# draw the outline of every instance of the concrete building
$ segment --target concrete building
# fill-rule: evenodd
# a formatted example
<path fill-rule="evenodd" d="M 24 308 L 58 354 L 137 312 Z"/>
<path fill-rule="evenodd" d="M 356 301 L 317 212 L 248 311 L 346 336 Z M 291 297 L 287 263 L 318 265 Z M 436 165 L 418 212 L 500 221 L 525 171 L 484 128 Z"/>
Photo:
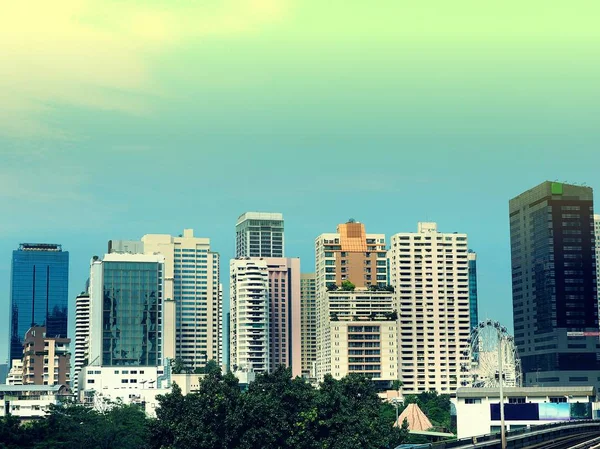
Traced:
<path fill-rule="evenodd" d="M 599 311 L 600 309 L 600 215 L 594 214 L 594 223 L 595 245 L 595 251 L 596 273 L 596 280 L 598 297 Z M 600 318 L 600 311 L 599 316 Z"/>
<path fill-rule="evenodd" d="M 155 409 L 158 403 L 157 396 L 161 394 L 166 394 L 170 392 L 172 384 L 169 370 L 161 366 L 87 366 L 82 369 L 80 376 L 81 390 L 79 394 L 79 399 L 82 403 L 99 408 L 104 406 L 105 401 L 115 402 L 120 401 L 126 404 L 139 404 L 149 416 L 155 416 Z M 186 385 L 186 381 L 181 383 Z"/>
<path fill-rule="evenodd" d="M 399 372 L 405 394 L 416 394 L 433 389 L 444 394 L 452 394 L 468 374 L 460 372 L 463 351 L 467 349 L 471 323 L 470 318 L 469 266 L 467 234 L 438 232 L 436 223 L 419 223 L 417 233 L 400 233 L 393 236 L 388 254 L 390 266 L 390 283 L 394 287 L 399 317 Z"/>
<path fill-rule="evenodd" d="M 154 367 L 162 365 L 162 324 L 164 281 L 164 255 L 119 254 L 106 254 L 103 259 L 94 258 L 91 265 L 90 276 L 89 366 L 143 366 Z"/>
<path fill-rule="evenodd" d="M 11 369 L 10 369 L 6 379 L 6 385 L 23 385 L 23 363 L 22 359 L 12 359 Z"/>
<path fill-rule="evenodd" d="M 145 234 L 140 241 L 110 240 L 108 252 L 142 254 L 162 254 L 165 258 L 165 271 L 163 323 L 163 346 L 165 359 L 181 359 L 191 370 L 203 367 L 208 360 L 215 360 L 220 366 L 223 361 L 222 320 L 222 286 L 219 281 L 220 277 L 219 254 L 211 250 L 210 239 L 195 237 L 192 229 L 185 229 L 181 235 L 173 236 L 166 234 Z"/>
<path fill-rule="evenodd" d="M 68 319 L 68 287 L 69 253 L 62 250 L 62 246 L 57 244 L 24 243 L 12 254 L 10 328 L 10 360 L 22 358 L 24 336 L 28 329 L 34 326 L 46 326 L 48 336 L 67 337 Z"/>
<path fill-rule="evenodd" d="M 25 335 L 23 358 L 23 385 L 70 385 L 70 356 L 69 349 L 70 339 L 66 338 L 59 338 L 47 336 L 45 327 L 31 327 Z"/>
<path fill-rule="evenodd" d="M 251 257 L 284 257 L 284 224 L 283 215 L 279 213 L 247 212 L 238 217 L 236 224 L 236 258 Z"/>
<path fill-rule="evenodd" d="M 73 390 L 76 394 L 79 390 L 79 374 L 84 366 L 88 365 L 89 359 L 89 337 L 90 315 L 90 296 L 88 292 L 83 292 L 76 297 L 75 306 L 75 313 L 76 317 L 75 328 L 74 372 L 73 381 Z"/>
<path fill-rule="evenodd" d="M 555 422 L 584 419 L 591 419 L 596 393 L 595 388 L 590 386 L 566 387 L 510 387 L 504 389 L 504 408 L 506 429 L 512 431 Z M 495 388 L 459 388 L 452 401 L 456 409 L 457 423 L 457 435 L 459 439 L 479 436 L 500 431 L 500 405 L 499 390 Z"/>
<path fill-rule="evenodd" d="M 159 253 L 165 256 L 165 303 L 172 301 L 174 319 L 170 317 L 169 307 L 165 309 L 164 329 L 166 358 L 179 358 L 189 367 L 193 369 L 202 367 L 211 359 L 221 365 L 223 356 L 222 327 L 222 296 L 220 280 L 219 253 L 212 251 L 209 238 L 194 237 L 193 229 L 185 229 L 180 237 L 174 237 L 169 235 L 151 234 L 145 235 L 142 239 L 145 254 L 154 254 Z"/>
<path fill-rule="evenodd" d="M 143 242 L 134 240 L 110 240 L 108 243 L 108 253 L 117 253 L 140 254 L 144 254 L 144 246 Z"/>
<path fill-rule="evenodd" d="M 302 371 L 302 377 L 311 379 L 316 378 L 316 330 L 317 326 L 316 311 L 316 278 L 314 273 L 301 274 L 301 347 Z"/>
<path fill-rule="evenodd" d="M 349 373 L 360 373 L 377 380 L 392 381 L 398 379 L 397 354 L 397 315 L 394 307 L 393 294 L 387 290 L 387 269 L 385 236 L 381 234 L 367 234 L 363 224 L 351 220 L 338 226 L 337 233 L 322 234 L 315 240 L 316 273 L 317 349 L 316 378 L 321 381 L 327 373 L 339 379 Z"/>
<path fill-rule="evenodd" d="M 269 299 L 269 369 L 272 373 L 280 365 L 292 368 L 292 377 L 301 376 L 302 372 L 301 345 L 301 319 L 300 258 L 264 258 L 267 266 L 269 285 L 268 295 Z"/>
<path fill-rule="evenodd" d="M 38 419 L 44 417 L 47 413 L 52 405 L 58 405 L 67 399 L 71 399 L 72 395 L 70 389 L 65 385 L 0 385 L 0 401 L 3 405 L 0 409 L 0 417 L 11 415 L 19 418 L 23 421 Z"/>
<path fill-rule="evenodd" d="M 511 243 L 513 310 L 515 342 L 519 349 L 526 386 L 538 385 L 549 386 L 600 385 L 600 355 L 597 348 L 598 316 L 598 297 L 596 285 L 596 276 L 593 211 L 593 193 L 591 188 L 552 182 L 545 182 L 509 200 L 509 211 Z M 591 331 L 596 333 L 594 337 L 587 337 Z M 579 332 L 569 337 L 568 332 Z"/>
<path fill-rule="evenodd" d="M 264 259 L 235 259 L 230 262 L 230 367 L 233 372 L 238 371 L 268 372 L 270 365 L 270 350 L 269 346 L 270 336 L 269 311 L 269 273 L 267 263 Z"/>

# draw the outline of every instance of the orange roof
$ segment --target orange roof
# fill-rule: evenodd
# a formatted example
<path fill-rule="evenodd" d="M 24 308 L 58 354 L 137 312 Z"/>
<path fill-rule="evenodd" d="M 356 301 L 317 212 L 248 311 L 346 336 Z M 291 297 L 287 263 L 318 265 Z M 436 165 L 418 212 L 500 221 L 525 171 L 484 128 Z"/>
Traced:
<path fill-rule="evenodd" d="M 405 418 L 408 422 L 409 430 L 414 431 L 426 431 L 434 427 L 430 421 L 422 411 L 417 404 L 412 403 L 408 405 L 404 411 L 400 415 L 397 422 L 393 425 L 397 427 L 401 427 Z"/>
<path fill-rule="evenodd" d="M 364 224 L 360 223 L 350 222 L 338 225 L 338 231 L 340 235 L 341 250 L 349 252 L 367 252 L 366 235 Z"/>

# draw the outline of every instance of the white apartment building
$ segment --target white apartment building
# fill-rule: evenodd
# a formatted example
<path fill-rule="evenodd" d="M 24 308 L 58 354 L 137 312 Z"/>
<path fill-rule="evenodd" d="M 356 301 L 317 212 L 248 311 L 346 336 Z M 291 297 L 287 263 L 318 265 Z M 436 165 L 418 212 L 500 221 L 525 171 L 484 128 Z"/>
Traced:
<path fill-rule="evenodd" d="M 419 223 L 417 233 L 400 233 L 393 236 L 388 254 L 390 270 L 390 284 L 394 287 L 399 320 L 398 350 L 399 354 L 399 372 L 405 394 L 415 394 L 433 389 L 444 394 L 453 393 L 467 374 L 461 372 L 462 353 L 468 345 L 470 325 L 468 249 L 467 234 L 438 232 L 436 223 Z"/>
<path fill-rule="evenodd" d="M 385 380 L 392 381 L 398 379 L 397 352 L 397 315 L 394 310 L 394 300 L 393 293 L 385 291 L 370 291 L 362 289 L 354 291 L 332 291 L 328 293 L 329 315 L 328 325 L 324 331 L 322 370 L 337 379 L 353 373 L 359 373 L 376 380 Z"/>
<path fill-rule="evenodd" d="M 87 360 L 89 348 L 90 304 L 90 294 L 86 292 L 76 296 L 75 309 L 75 340 L 74 363 L 73 391 L 77 393 L 79 386 L 79 374 L 84 366 L 87 364 Z"/>
<path fill-rule="evenodd" d="M 169 393 L 172 385 L 168 370 L 164 367 L 122 366 L 103 367 L 99 366 L 88 366 L 83 368 L 80 374 L 81 390 L 78 397 L 81 402 L 87 405 L 99 408 L 105 407 L 106 402 L 114 402 L 121 401 L 126 404 L 137 404 L 143 407 L 149 416 L 155 416 L 155 410 L 158 405 L 157 395 Z M 182 380 L 188 375 L 181 375 Z M 187 384 L 182 381 L 183 386 Z"/>
<path fill-rule="evenodd" d="M 22 359 L 12 359 L 11 369 L 10 369 L 6 379 L 6 384 L 16 386 L 23 385 L 23 363 Z"/>
<path fill-rule="evenodd" d="M 0 402 L 3 404 L 0 408 L 0 418 L 6 416 L 7 412 L 23 421 L 27 421 L 42 418 L 48 413 L 51 405 L 58 405 L 67 399 L 72 399 L 71 390 L 65 385 L 0 385 Z"/>
<path fill-rule="evenodd" d="M 392 381 L 398 379 L 397 354 L 397 326 L 393 294 L 387 290 L 387 269 L 385 235 L 381 234 L 366 234 L 364 225 L 351 220 L 338 226 L 338 233 L 321 234 L 315 241 L 316 276 L 316 377 L 320 382 L 327 373 L 339 379 L 349 373 L 361 373 L 374 379 Z"/>
<path fill-rule="evenodd" d="M 236 224 L 236 258 L 249 257 L 284 257 L 284 222 L 282 213 L 246 212 L 238 217 Z"/>
<path fill-rule="evenodd" d="M 266 261 L 258 259 L 233 259 L 230 264 L 230 368 L 234 371 L 268 372 L 270 366 L 269 355 L 270 351 L 269 344 L 269 275 Z"/>
<path fill-rule="evenodd" d="M 164 296 L 166 305 L 163 324 L 165 337 L 164 346 L 165 358 L 179 358 L 189 367 L 193 369 L 204 366 L 208 360 L 215 360 L 220 366 L 222 362 L 222 295 L 220 282 L 219 253 L 211 251 L 209 238 L 194 237 L 193 229 L 185 229 L 180 237 L 158 234 L 149 234 L 142 237 L 144 253 L 149 254 L 161 253 L 165 258 L 165 287 Z M 173 300 L 172 309 L 166 304 Z"/>

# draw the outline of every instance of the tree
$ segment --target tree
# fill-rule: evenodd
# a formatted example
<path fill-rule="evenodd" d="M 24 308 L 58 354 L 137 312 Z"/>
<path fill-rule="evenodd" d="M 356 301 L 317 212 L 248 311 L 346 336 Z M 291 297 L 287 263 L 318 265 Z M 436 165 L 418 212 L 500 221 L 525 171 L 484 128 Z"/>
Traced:
<path fill-rule="evenodd" d="M 19 418 L 10 415 L 0 418 L 0 449 L 18 449 L 31 447 L 31 438 L 25 430 L 25 428 L 21 426 Z"/>
<path fill-rule="evenodd" d="M 37 449 L 79 449 L 83 448 L 106 449 L 140 449 L 148 447 L 149 441 L 149 422 L 144 411 L 138 405 L 127 405 L 120 403 L 111 403 L 106 410 L 100 411 L 78 404 L 69 404 L 51 407 L 49 414 L 45 419 L 33 424 L 27 429 L 30 434 L 34 436 L 36 441 L 33 447 Z"/>
<path fill-rule="evenodd" d="M 235 420 L 240 401 L 239 397 L 241 393 L 237 378 L 230 373 L 223 376 L 220 371 L 212 369 L 201 381 L 198 392 L 183 396 L 179 387 L 174 385 L 171 393 L 159 397 L 159 406 L 156 411 L 157 419 L 152 426 L 152 448 L 171 448 L 184 449 L 207 448 L 223 449 L 237 447 L 238 431 L 240 423 Z"/>
<path fill-rule="evenodd" d="M 182 374 L 189 373 L 190 369 L 186 364 L 183 359 L 179 358 L 174 358 L 176 359 L 171 360 L 171 370 L 172 374 Z"/>
<path fill-rule="evenodd" d="M 202 374 L 207 375 L 211 373 L 221 372 L 221 369 L 218 364 L 214 359 L 212 359 L 208 361 L 204 367 L 200 367 L 195 369 L 194 373 L 197 374 Z"/>
<path fill-rule="evenodd" d="M 317 424 L 316 390 L 304 379 L 299 377 L 292 379 L 291 369 L 280 366 L 272 374 L 260 374 L 249 387 L 248 391 L 241 396 L 241 404 L 238 410 L 237 422 L 241 423 L 239 449 L 252 449 L 256 448 L 273 449 L 292 447 L 296 449 L 316 449 L 320 447 L 315 438 L 315 431 Z"/>
<path fill-rule="evenodd" d="M 327 290 L 330 291 L 334 291 L 338 289 L 338 286 L 334 283 L 331 283 L 327 284 Z"/>
<path fill-rule="evenodd" d="M 354 291 L 355 289 L 355 284 L 352 283 L 352 282 L 345 280 L 347 281 L 343 281 L 341 285 L 341 289 L 344 291 Z"/>
<path fill-rule="evenodd" d="M 393 427 L 393 421 L 384 420 L 381 412 L 382 402 L 377 395 L 372 381 L 363 376 L 355 375 L 350 375 L 338 381 L 327 375 L 317 391 L 318 425 L 316 439 L 319 443 L 320 447 L 328 449 L 371 449 L 388 448 L 396 438 L 397 433 Z"/>

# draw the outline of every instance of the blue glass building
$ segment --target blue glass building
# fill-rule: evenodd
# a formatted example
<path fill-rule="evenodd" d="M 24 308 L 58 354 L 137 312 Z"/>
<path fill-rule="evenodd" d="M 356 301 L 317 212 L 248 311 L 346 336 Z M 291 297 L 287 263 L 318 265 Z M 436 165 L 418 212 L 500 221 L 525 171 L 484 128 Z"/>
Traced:
<path fill-rule="evenodd" d="M 33 326 L 45 326 L 49 337 L 67 337 L 68 321 L 68 287 L 69 253 L 63 250 L 60 244 L 39 244 L 23 243 L 13 252 L 12 261 L 10 315 L 10 359 L 21 359 L 23 355 L 23 340 L 28 329 Z"/>
<path fill-rule="evenodd" d="M 162 276 L 163 264 L 158 262 L 124 261 L 106 261 L 102 262 L 102 276 L 103 280 L 101 366 L 158 366 L 161 362 L 161 321 L 162 299 Z"/>
<path fill-rule="evenodd" d="M 470 314 L 470 324 L 471 330 L 478 325 L 478 305 L 477 282 L 477 270 L 476 253 L 470 250 L 469 249 L 468 258 L 469 280 L 469 292 Z"/>

